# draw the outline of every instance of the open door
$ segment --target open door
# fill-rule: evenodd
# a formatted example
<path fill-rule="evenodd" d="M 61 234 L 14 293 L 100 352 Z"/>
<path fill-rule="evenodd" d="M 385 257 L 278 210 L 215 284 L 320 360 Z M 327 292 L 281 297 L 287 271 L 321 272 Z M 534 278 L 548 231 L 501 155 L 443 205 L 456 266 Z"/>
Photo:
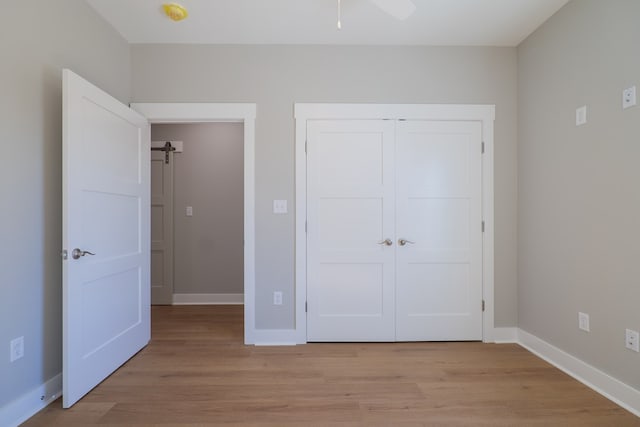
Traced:
<path fill-rule="evenodd" d="M 173 250 L 174 246 L 173 237 L 173 186 L 174 156 L 176 141 L 171 142 L 161 141 L 152 141 L 151 146 L 151 263 L 151 305 L 171 305 L 173 301 Z"/>
<path fill-rule="evenodd" d="M 63 406 L 67 409 L 146 345 L 150 338 L 150 129 L 145 118 L 69 70 L 63 70 Z"/>

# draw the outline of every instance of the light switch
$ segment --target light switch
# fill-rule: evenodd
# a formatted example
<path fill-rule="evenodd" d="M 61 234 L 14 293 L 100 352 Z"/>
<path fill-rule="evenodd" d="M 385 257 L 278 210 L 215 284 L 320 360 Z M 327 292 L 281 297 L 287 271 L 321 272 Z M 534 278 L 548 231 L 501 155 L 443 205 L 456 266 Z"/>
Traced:
<path fill-rule="evenodd" d="M 287 200 L 274 200 L 273 203 L 273 213 L 276 214 L 285 214 L 288 212 L 287 205 Z"/>
<path fill-rule="evenodd" d="M 576 126 L 580 126 L 585 124 L 586 122 L 587 124 L 587 107 L 586 105 L 576 109 Z"/>
<path fill-rule="evenodd" d="M 193 207 L 191 206 L 187 206 L 186 209 L 186 216 L 190 217 L 193 216 Z"/>

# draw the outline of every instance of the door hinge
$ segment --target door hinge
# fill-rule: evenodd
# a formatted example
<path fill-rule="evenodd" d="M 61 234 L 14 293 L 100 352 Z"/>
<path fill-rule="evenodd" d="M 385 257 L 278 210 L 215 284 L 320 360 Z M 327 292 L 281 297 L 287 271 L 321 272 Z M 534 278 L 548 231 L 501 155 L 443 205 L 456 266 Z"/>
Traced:
<path fill-rule="evenodd" d="M 309 153 L 308 152 L 308 140 L 305 140 L 305 154 Z"/>
<path fill-rule="evenodd" d="M 484 154 L 485 152 L 485 144 L 483 141 L 481 144 L 481 153 Z"/>
<path fill-rule="evenodd" d="M 485 310 L 485 300 L 482 300 L 482 312 L 486 311 Z"/>
<path fill-rule="evenodd" d="M 305 221 L 305 233 L 309 232 L 308 231 L 308 223 L 309 222 Z"/>
<path fill-rule="evenodd" d="M 485 231 L 485 223 L 483 220 L 481 224 L 481 229 L 484 234 Z"/>
<path fill-rule="evenodd" d="M 305 300 L 305 313 L 309 312 L 308 311 L 308 304 Z"/>

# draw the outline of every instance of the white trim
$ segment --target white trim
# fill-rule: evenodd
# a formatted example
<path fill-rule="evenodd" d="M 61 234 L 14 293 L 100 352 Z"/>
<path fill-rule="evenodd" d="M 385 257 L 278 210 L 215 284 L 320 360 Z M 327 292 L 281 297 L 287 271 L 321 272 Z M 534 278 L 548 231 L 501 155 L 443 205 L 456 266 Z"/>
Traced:
<path fill-rule="evenodd" d="M 27 420 L 61 396 L 62 392 L 62 374 L 59 374 L 54 377 L 1 408 L 0 409 L 0 419 L 3 423 L 6 422 L 8 427 L 14 427 L 19 425 Z"/>
<path fill-rule="evenodd" d="M 495 118 L 495 105 L 425 104 L 336 104 L 314 103 L 295 103 L 295 119 L 300 120 L 312 119 L 317 120 L 327 119 L 346 120 L 358 119 L 362 120 L 373 119 L 438 120 L 468 120 L 493 122 Z"/>
<path fill-rule="evenodd" d="M 254 341 L 251 343 L 257 346 L 288 346 L 295 345 L 300 343 L 296 341 L 294 333 L 296 331 L 289 329 L 258 329 L 254 331 Z"/>
<path fill-rule="evenodd" d="M 478 111 L 478 106 L 469 110 L 482 117 L 482 125 L 484 152 L 482 159 L 483 186 L 482 191 L 482 212 L 485 229 L 483 235 L 483 300 L 485 304 L 485 309 L 483 317 L 483 342 L 494 342 L 494 319 L 495 313 L 494 280 L 494 132 L 495 106 L 492 105 Z"/>
<path fill-rule="evenodd" d="M 518 329 L 518 343 L 529 351 L 553 365 L 587 386 L 640 418 L 640 391 L 614 378 L 602 371 L 573 356 L 537 337 L 521 329 Z"/>
<path fill-rule="evenodd" d="M 244 304 L 244 294 L 173 294 L 173 305 L 240 305 Z"/>
<path fill-rule="evenodd" d="M 481 121 L 485 146 L 485 152 L 483 156 L 483 186 L 482 193 L 483 217 L 485 224 L 485 232 L 483 236 L 483 298 L 485 302 L 485 310 L 483 314 L 483 342 L 494 342 L 494 188 L 493 160 L 495 105 L 413 104 L 315 104 L 297 103 L 294 108 L 295 116 L 295 182 L 296 206 L 295 229 L 296 234 L 295 267 L 296 320 L 295 329 L 290 332 L 298 343 L 306 343 L 306 314 L 304 309 L 306 300 L 306 239 L 305 224 L 307 216 L 306 207 L 306 174 L 306 155 L 305 151 L 307 120 L 331 119 L 342 120 L 393 119 L 430 120 Z"/>
<path fill-rule="evenodd" d="M 150 123 L 185 123 L 208 122 L 244 122 L 244 303 L 245 343 L 254 343 L 255 325 L 255 130 L 256 104 L 242 103 L 132 103 L 131 107 L 149 119 Z"/>
<path fill-rule="evenodd" d="M 498 327 L 494 328 L 493 335 L 493 342 L 498 344 L 509 343 L 518 343 L 518 327 Z"/>
<path fill-rule="evenodd" d="M 233 122 L 254 121 L 256 117 L 256 104 L 242 103 L 131 103 L 131 108 L 139 112 L 146 117 L 153 123 L 190 123 L 213 122 Z"/>
<path fill-rule="evenodd" d="M 307 194 L 306 171 L 306 147 L 307 119 L 311 115 L 299 116 L 302 104 L 295 104 L 295 203 L 295 281 L 294 285 L 295 299 L 295 322 L 293 334 L 297 343 L 307 343 L 306 311 L 307 291 L 306 279 L 307 265 L 306 246 L 307 242 L 306 229 L 307 208 L 306 199 Z"/>

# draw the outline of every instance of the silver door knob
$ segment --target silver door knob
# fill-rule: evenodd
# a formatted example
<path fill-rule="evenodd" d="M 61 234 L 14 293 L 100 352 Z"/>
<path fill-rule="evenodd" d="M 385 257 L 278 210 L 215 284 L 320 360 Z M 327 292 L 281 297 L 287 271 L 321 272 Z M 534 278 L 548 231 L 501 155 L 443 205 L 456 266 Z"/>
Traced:
<path fill-rule="evenodd" d="M 399 238 L 398 243 L 400 246 L 405 246 L 407 244 L 414 244 L 415 242 L 405 239 L 400 239 Z"/>
<path fill-rule="evenodd" d="M 391 239 L 388 238 L 382 241 L 378 242 L 378 244 L 382 245 L 391 246 L 393 243 Z"/>
<path fill-rule="evenodd" d="M 74 248 L 72 252 L 72 258 L 77 260 L 78 259 L 86 255 L 96 255 L 93 253 L 88 251 L 84 251 L 78 248 Z"/>

